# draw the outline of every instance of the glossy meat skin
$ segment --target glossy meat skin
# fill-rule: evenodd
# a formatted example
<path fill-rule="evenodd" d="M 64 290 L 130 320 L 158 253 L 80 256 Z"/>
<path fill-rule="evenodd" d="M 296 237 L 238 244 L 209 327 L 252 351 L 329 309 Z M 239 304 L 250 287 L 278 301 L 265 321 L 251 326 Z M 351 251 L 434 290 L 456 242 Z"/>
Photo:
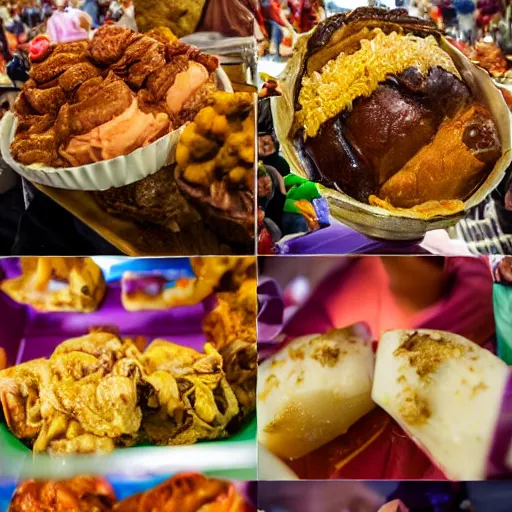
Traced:
<path fill-rule="evenodd" d="M 502 151 L 497 132 L 488 111 L 484 108 L 477 105 L 462 110 L 453 118 L 442 124 L 431 143 L 425 146 L 380 188 L 378 196 L 396 207 L 408 208 L 436 200 L 450 200 L 454 198 L 465 198 L 477 187 L 483 178 L 487 163 L 496 161 Z"/>
<path fill-rule="evenodd" d="M 151 490 L 131 497 L 121 502 L 114 507 L 115 512 L 152 512 L 156 510 L 163 512 L 255 512 L 254 508 L 245 502 L 244 498 L 238 493 L 232 484 L 224 481 L 206 477 L 198 474 L 189 473 L 177 475 Z"/>
<path fill-rule="evenodd" d="M 110 512 L 116 500 L 114 492 L 109 483 L 104 479 L 93 477 L 76 477 L 70 480 L 56 481 L 45 481 L 29 480 L 24 482 L 17 487 L 9 507 L 9 512 Z"/>
<path fill-rule="evenodd" d="M 501 154 L 497 128 L 488 110 L 477 102 L 448 55 L 436 45 L 440 35 L 433 24 L 411 17 L 402 9 L 388 11 L 376 8 L 359 8 L 348 14 L 337 15 L 320 24 L 309 38 L 294 91 L 296 122 L 292 130 L 293 142 L 312 180 L 345 193 L 358 201 L 388 208 L 413 208 L 427 201 L 434 208 L 436 202 L 450 201 L 460 211 L 464 202 L 489 173 Z M 471 106 L 479 111 L 478 120 L 471 121 L 472 131 L 443 147 L 437 134 L 443 127 Z M 426 182 L 440 180 L 433 167 L 434 156 L 430 153 L 434 148 L 438 151 L 449 151 L 468 157 L 459 161 L 454 158 L 442 165 L 443 187 L 432 187 Z M 368 44 L 373 40 L 380 44 L 385 39 L 388 43 L 382 46 L 382 60 L 375 54 L 376 63 L 383 65 L 373 74 L 364 74 L 364 61 L 357 61 L 357 55 L 368 56 Z M 424 193 L 418 192 L 412 183 L 396 176 L 409 173 L 412 164 L 424 168 L 422 187 L 427 187 Z M 413 46 L 398 52 L 400 42 L 419 39 L 418 46 L 426 36 L 435 36 L 427 40 L 433 53 L 416 54 Z M 354 70 L 362 69 L 355 79 L 334 65 L 345 61 L 348 54 L 354 62 Z M 315 80 L 332 95 L 323 103 L 314 93 Z M 346 95 L 338 103 L 332 92 L 336 87 Z M 334 80 L 338 76 L 340 81 L 330 89 L 328 78 Z M 388 73 L 384 81 L 379 74 L 389 68 Z M 389 50 L 394 48 L 399 55 L 396 60 Z M 470 165 L 471 171 L 468 176 L 463 165 Z M 335 106 L 345 109 L 336 115 Z M 405 70 L 399 63 L 407 63 Z"/>

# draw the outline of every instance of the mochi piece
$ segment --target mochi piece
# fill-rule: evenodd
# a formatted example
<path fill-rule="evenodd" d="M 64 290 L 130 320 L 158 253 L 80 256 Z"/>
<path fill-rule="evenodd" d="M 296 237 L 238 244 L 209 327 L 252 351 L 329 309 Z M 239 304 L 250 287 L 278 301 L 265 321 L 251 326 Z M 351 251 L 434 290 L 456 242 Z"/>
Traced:
<path fill-rule="evenodd" d="M 445 332 L 430 330 L 398 330 L 387 332 L 381 337 L 377 352 L 372 397 L 375 402 L 389 413 L 450 480 L 479 480 L 486 478 L 486 466 L 510 370 L 504 362 L 487 350 L 461 336 Z"/>
<path fill-rule="evenodd" d="M 260 365 L 258 373 L 258 419 L 259 441 L 275 454 L 285 459 L 294 459 L 307 454 L 346 432 L 350 426 L 373 409 L 375 405 L 371 399 L 372 378 L 375 358 L 370 341 L 359 332 L 358 325 L 350 328 L 334 330 L 322 335 L 309 335 L 295 339 L 283 349 Z"/>

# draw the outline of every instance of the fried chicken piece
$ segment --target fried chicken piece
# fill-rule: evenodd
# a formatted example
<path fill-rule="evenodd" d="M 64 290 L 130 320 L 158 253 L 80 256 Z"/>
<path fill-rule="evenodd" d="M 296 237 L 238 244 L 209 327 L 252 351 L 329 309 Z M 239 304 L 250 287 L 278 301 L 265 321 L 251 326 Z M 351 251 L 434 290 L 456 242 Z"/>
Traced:
<path fill-rule="evenodd" d="M 164 99 L 169 88 L 173 85 L 177 75 L 187 69 L 188 65 L 188 57 L 180 55 L 173 59 L 172 63 L 168 63 L 152 73 L 149 77 L 147 83 L 147 87 L 156 101 L 160 101 Z"/>
<path fill-rule="evenodd" d="M 49 130 L 43 133 L 33 133 L 20 137 L 16 137 L 11 146 L 11 153 L 14 159 L 19 162 L 26 165 L 30 165 L 36 162 L 45 165 L 52 165 L 58 158 L 55 136 L 53 130 Z"/>
<path fill-rule="evenodd" d="M 89 52 L 94 61 L 100 66 L 107 67 L 120 59 L 128 46 L 130 44 L 143 36 L 132 31 L 126 27 L 118 26 L 112 26 L 104 25 L 98 29 L 89 44 Z"/>
<path fill-rule="evenodd" d="M 20 303 L 28 304 L 38 310 L 45 311 L 75 311 L 84 313 L 96 310 L 104 296 L 106 287 L 101 269 L 89 258 L 25 257 L 21 259 L 22 276 L 0 282 L 0 289 L 14 300 Z"/>
<path fill-rule="evenodd" d="M 116 501 L 115 493 L 107 480 L 96 477 L 76 477 L 70 480 L 54 481 L 46 481 L 28 480 L 18 485 L 15 491 L 8 512 L 110 512 Z"/>
<path fill-rule="evenodd" d="M 49 89 L 26 88 L 24 92 L 27 101 L 35 112 L 39 114 L 57 114 L 62 105 L 66 102 L 66 96 L 64 90 L 59 86 L 48 88 Z"/>
<path fill-rule="evenodd" d="M 63 74 L 59 76 L 58 81 L 61 88 L 67 93 L 74 91 L 77 87 L 91 79 L 99 76 L 101 72 L 96 66 L 88 62 L 84 62 L 75 65 L 65 71 Z"/>
<path fill-rule="evenodd" d="M 34 64 L 31 71 L 31 78 L 39 85 L 57 78 L 66 70 L 79 63 L 85 62 L 86 58 L 84 53 L 67 53 L 65 48 L 60 48 L 59 51 L 55 51 L 45 60 L 40 63 Z"/>
<path fill-rule="evenodd" d="M 119 76 L 125 78 L 130 85 L 136 88 L 141 88 L 147 77 L 153 72 L 165 65 L 165 47 L 157 41 L 147 36 L 143 36 L 132 43 L 128 46 L 123 55 L 110 69 Z"/>
<path fill-rule="evenodd" d="M 155 510 L 163 512 L 248 512 L 253 509 L 248 505 L 232 484 L 221 480 L 206 477 L 200 474 L 184 473 L 175 476 L 147 492 L 137 494 L 117 504 L 114 509 L 117 512 L 151 512 Z"/>
<path fill-rule="evenodd" d="M 135 96 L 128 86 L 121 80 L 108 77 L 104 82 L 97 90 L 94 94 L 80 102 L 72 105 L 66 105 L 67 109 L 65 113 L 61 112 L 56 121 L 56 132 L 68 137 L 74 135 L 79 135 L 84 134 L 120 115 L 129 108 L 132 103 Z"/>
<path fill-rule="evenodd" d="M 148 375 L 145 380 L 152 386 L 147 392 L 142 425 L 145 434 L 150 441 L 160 445 L 192 444 L 202 439 L 213 439 L 228 436 L 227 425 L 240 412 L 235 394 L 228 383 L 222 368 L 222 357 L 211 345 L 205 344 L 205 354 L 162 340 L 155 340 L 143 354 L 144 364 Z"/>

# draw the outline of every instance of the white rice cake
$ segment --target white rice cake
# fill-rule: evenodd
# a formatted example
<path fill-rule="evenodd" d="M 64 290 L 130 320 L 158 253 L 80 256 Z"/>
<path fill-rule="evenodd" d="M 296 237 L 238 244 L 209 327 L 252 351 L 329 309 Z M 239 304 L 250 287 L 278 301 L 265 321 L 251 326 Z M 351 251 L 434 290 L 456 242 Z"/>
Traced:
<path fill-rule="evenodd" d="M 486 465 L 510 369 L 504 362 L 487 350 L 459 335 L 434 330 L 397 330 L 387 332 L 381 337 L 377 352 L 372 398 L 375 402 L 389 413 L 445 474 L 451 480 L 477 480 L 486 478 Z"/>
<path fill-rule="evenodd" d="M 375 405 L 371 399 L 372 378 L 375 358 L 370 341 L 357 336 L 355 330 L 348 328 L 331 331 L 323 335 L 310 335 L 295 339 L 281 351 L 261 364 L 258 373 L 258 421 L 259 441 L 275 454 L 283 458 L 292 459 L 305 455 L 343 434 L 359 419 L 373 409 Z"/>

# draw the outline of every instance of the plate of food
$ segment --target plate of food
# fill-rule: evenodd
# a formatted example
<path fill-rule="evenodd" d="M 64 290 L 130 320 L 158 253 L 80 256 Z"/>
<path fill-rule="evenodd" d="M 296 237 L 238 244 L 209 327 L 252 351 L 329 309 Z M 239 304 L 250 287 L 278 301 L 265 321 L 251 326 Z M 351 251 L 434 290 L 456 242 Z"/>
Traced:
<path fill-rule="evenodd" d="M 209 259 L 183 266 L 170 259 L 167 266 L 143 271 L 125 270 L 121 278 L 105 279 L 105 272 L 89 258 L 25 258 L 20 262 L 9 260 L 2 263 L 7 278 L 1 282 L 0 314 L 9 320 L 10 327 L 1 331 L 1 345 L 5 348 L 7 367 L 0 373 L 0 390 L 3 420 L 0 424 L 3 461 L 10 463 L 1 470 L 11 475 L 25 474 L 34 477 L 87 473 L 125 472 L 128 464 L 134 473 L 192 470 L 194 465 L 201 470 L 235 470 L 249 478 L 255 470 L 255 392 L 256 370 L 255 315 L 256 300 L 255 281 L 250 278 L 255 259 Z M 222 457 L 221 453 L 230 453 L 234 459 Z"/>
<path fill-rule="evenodd" d="M 130 184 L 154 173 L 175 161 L 175 152 L 183 126 L 194 118 L 216 90 L 233 92 L 229 79 L 214 56 L 206 55 L 194 47 L 174 40 L 168 41 L 157 36 L 136 33 L 124 27 L 105 26 L 98 29 L 90 41 L 49 45 L 32 57 L 31 78 L 24 86 L 18 98 L 13 112 L 3 117 L 1 133 L 2 155 L 7 163 L 30 181 L 59 188 L 86 190 L 101 190 Z"/>
<path fill-rule="evenodd" d="M 449 227 L 480 202 L 500 183 L 511 160 L 510 114 L 506 104 L 486 71 L 475 65 L 443 37 L 434 24 L 410 16 L 402 9 L 359 8 L 349 13 L 332 16 L 298 41 L 295 52 L 280 80 L 282 96 L 271 99 L 276 132 L 282 149 L 294 172 L 320 184 L 322 194 L 329 200 L 331 214 L 345 224 L 369 236 L 395 240 L 421 239 L 427 230 Z"/>

